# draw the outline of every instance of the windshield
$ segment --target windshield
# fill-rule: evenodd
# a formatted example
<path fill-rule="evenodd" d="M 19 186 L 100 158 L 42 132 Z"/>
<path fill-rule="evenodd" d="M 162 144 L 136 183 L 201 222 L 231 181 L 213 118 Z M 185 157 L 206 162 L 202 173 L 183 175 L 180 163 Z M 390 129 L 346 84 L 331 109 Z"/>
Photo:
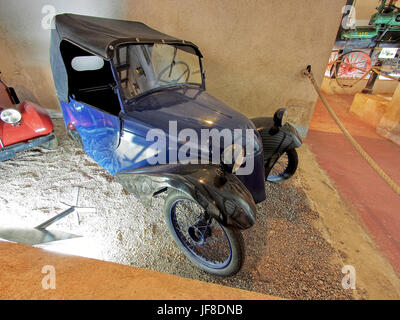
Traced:
<path fill-rule="evenodd" d="M 140 94 L 153 89 L 181 84 L 187 84 L 202 85 L 202 80 L 200 60 L 193 47 L 182 45 L 154 44 L 147 44 L 145 45 L 130 45 L 117 48 L 114 58 L 114 64 L 119 77 L 124 97 L 129 100 Z"/>

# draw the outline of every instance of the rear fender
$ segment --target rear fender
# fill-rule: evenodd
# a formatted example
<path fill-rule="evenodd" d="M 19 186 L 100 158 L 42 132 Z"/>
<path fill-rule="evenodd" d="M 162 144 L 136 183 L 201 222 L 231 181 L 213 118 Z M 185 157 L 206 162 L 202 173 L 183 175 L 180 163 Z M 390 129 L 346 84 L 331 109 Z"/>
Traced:
<path fill-rule="evenodd" d="M 255 223 L 256 213 L 256 206 L 251 194 L 239 179 L 235 176 L 222 170 L 219 166 L 215 165 L 173 164 L 166 164 L 147 167 L 139 169 L 128 170 L 117 173 L 117 179 L 127 191 L 137 196 L 149 199 L 156 193 L 166 188 L 172 188 L 186 193 L 199 203 L 209 214 L 224 226 L 240 229 L 246 229 L 251 227 Z"/>

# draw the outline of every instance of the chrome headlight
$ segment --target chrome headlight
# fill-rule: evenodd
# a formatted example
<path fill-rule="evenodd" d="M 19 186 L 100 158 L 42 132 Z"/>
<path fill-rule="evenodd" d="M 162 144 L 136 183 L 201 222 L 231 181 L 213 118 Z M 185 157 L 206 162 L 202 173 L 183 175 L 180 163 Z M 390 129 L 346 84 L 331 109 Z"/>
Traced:
<path fill-rule="evenodd" d="M 237 144 L 233 144 L 225 148 L 221 156 L 221 159 L 223 163 L 229 165 L 233 164 L 232 172 L 235 173 L 240 166 L 244 163 L 245 159 L 245 151 L 243 147 L 241 145 Z"/>
<path fill-rule="evenodd" d="M 8 108 L 9 109 L 4 109 L 0 114 L 0 119 L 6 123 L 10 124 L 15 125 L 19 124 L 22 118 L 22 117 L 21 113 L 17 110 L 16 109 Z"/>

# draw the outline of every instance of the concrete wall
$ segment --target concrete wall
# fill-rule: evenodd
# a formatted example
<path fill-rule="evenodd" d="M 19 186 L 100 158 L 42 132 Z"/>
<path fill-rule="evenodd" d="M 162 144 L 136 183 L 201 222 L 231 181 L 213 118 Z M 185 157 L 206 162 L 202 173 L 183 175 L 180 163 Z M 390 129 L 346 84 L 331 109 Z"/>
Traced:
<path fill-rule="evenodd" d="M 349 110 L 351 114 L 352 113 L 356 115 L 365 122 L 376 128 L 387 110 L 391 102 L 391 97 L 381 95 L 357 93 L 354 98 Z"/>
<path fill-rule="evenodd" d="M 29 98 L 48 108 L 58 108 L 48 60 L 49 30 L 44 30 L 40 25 L 50 11 L 42 12 L 44 4 L 55 6 L 57 13 L 69 12 L 135 20 L 141 21 L 166 33 L 195 42 L 204 53 L 208 92 L 250 117 L 270 115 L 279 107 L 287 106 L 289 110 L 289 120 L 295 123 L 305 133 L 312 115 L 317 96 L 308 81 L 301 78 L 300 73 L 308 64 L 312 65 L 317 81 L 322 82 L 323 75 L 333 44 L 341 18 L 341 9 L 346 0 L 302 0 L 300 6 L 297 0 L 247 0 L 243 1 L 213 0 L 148 0 L 144 1 L 134 0 L 113 1 L 109 0 L 68 1 L 54 0 L 28 2 L 20 0 L 8 1 L 0 0 L 0 46 L 8 51 L 1 53 L 0 68 L 5 74 L 5 79 L 12 84 L 18 83 L 17 89 L 24 98 Z"/>
<path fill-rule="evenodd" d="M 376 8 L 378 5 L 378 0 L 360 0 L 356 1 L 354 6 L 356 11 L 356 15 L 357 23 L 358 26 L 368 25 L 370 18 L 373 14 L 377 12 Z"/>
<path fill-rule="evenodd" d="M 392 100 L 388 107 L 379 124 L 377 128 L 377 132 L 382 135 L 388 138 L 394 142 L 400 145 L 400 85 L 398 85 L 396 90 L 392 98 Z"/>
<path fill-rule="evenodd" d="M 56 109 L 58 106 L 49 63 L 49 49 L 50 29 L 44 29 L 42 25 L 46 26 L 50 20 L 53 9 L 58 13 L 69 12 L 91 15 L 98 15 L 118 18 L 123 16 L 123 7 L 118 5 L 118 1 L 102 0 L 87 0 L 83 1 L 73 0 L 36 0 L 32 1 L 20 0 L 9 1 L 5 0 L 0 0 L 0 70 L 4 79 L 11 85 L 15 87 L 20 98 L 31 100 L 47 108 Z"/>

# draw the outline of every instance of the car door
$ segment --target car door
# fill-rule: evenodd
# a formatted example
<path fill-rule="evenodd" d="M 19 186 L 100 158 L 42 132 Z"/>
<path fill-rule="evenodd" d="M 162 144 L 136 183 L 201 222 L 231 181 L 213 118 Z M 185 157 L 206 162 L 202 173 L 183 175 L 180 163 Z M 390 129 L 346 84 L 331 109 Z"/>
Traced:
<path fill-rule="evenodd" d="M 121 127 L 120 122 L 121 102 L 117 91 L 115 90 L 116 84 L 111 63 L 98 56 L 92 55 L 80 48 L 75 46 L 69 42 L 63 41 L 60 46 L 68 79 L 68 101 L 61 102 L 62 109 L 65 123 L 68 130 L 74 130 L 78 133 L 85 152 L 95 161 L 111 173 L 115 174 L 117 165 L 115 159 L 115 151 L 119 144 Z"/>
<path fill-rule="evenodd" d="M 102 110 L 98 109 L 83 102 L 72 99 L 71 98 L 69 103 L 64 105 L 63 109 L 64 117 L 67 123 L 65 124 L 71 123 L 78 132 L 83 144 L 84 151 L 95 161 L 111 173 L 114 174 L 118 171 L 119 166 L 115 156 L 115 151 L 119 145 L 121 125 L 119 116 L 113 115 Z"/>
<path fill-rule="evenodd" d="M 158 154 L 159 154 L 159 149 L 154 147 L 154 140 L 147 140 L 147 133 L 152 129 L 139 120 L 123 114 L 122 119 L 122 126 L 123 126 L 120 140 L 120 144 L 116 151 L 115 161 L 118 165 L 120 171 L 125 170 L 144 167 L 156 164 L 150 160 Z"/>

